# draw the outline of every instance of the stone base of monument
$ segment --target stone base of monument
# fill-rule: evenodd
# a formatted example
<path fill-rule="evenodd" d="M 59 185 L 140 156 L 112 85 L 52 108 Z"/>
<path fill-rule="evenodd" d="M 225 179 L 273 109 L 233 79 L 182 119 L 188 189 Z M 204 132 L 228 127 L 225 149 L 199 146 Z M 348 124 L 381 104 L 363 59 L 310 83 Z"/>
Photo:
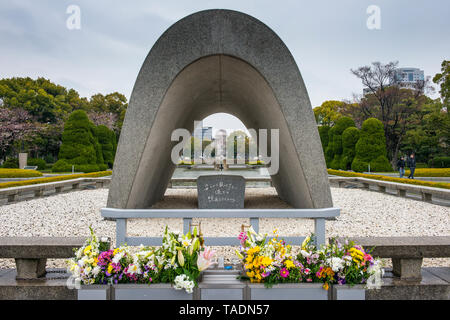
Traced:
<path fill-rule="evenodd" d="M 321 283 L 292 283 L 278 284 L 274 285 L 270 288 L 266 288 L 264 284 L 251 283 L 247 285 L 248 295 L 248 300 L 329 300 L 329 291 L 325 290 Z"/>
<path fill-rule="evenodd" d="M 185 291 L 184 289 L 180 290 L 175 289 L 172 284 L 162 283 L 148 285 L 146 284 L 118 284 L 112 286 L 111 299 L 114 300 L 193 300 L 197 298 L 198 294 L 198 289 L 194 287 L 194 292 L 190 294 Z"/>
<path fill-rule="evenodd" d="M 77 290 L 77 296 L 78 300 L 110 300 L 111 298 L 111 286 L 109 285 L 82 285 L 80 289 Z"/>
<path fill-rule="evenodd" d="M 16 279 L 16 269 L 0 269 L 0 300 L 77 300 L 77 290 L 73 289 L 72 290 L 67 287 L 67 280 L 69 276 L 64 269 L 58 269 L 48 268 L 45 276 L 39 279 L 31 280 L 20 280 Z"/>
<path fill-rule="evenodd" d="M 366 300 L 450 300 L 450 267 L 426 267 L 421 270 L 422 279 L 418 280 L 403 280 L 395 276 L 390 269 L 386 269 L 384 277 L 382 278 L 383 284 L 380 289 L 366 290 Z"/>
<path fill-rule="evenodd" d="M 211 269 L 203 272 L 201 280 L 199 284 L 199 300 L 247 300 L 247 283 L 238 279 L 241 271 L 238 270 Z"/>
<path fill-rule="evenodd" d="M 330 292 L 330 299 L 333 300 L 365 300 L 366 298 L 366 290 L 363 285 L 352 285 L 354 286 L 346 285 L 332 285 L 332 287 L 328 290 L 332 290 Z"/>

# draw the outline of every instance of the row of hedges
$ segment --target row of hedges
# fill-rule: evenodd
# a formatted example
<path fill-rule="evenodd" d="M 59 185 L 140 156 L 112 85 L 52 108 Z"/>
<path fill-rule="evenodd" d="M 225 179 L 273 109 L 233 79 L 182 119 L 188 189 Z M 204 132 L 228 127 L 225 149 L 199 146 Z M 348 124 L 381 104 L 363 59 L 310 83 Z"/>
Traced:
<path fill-rule="evenodd" d="M 27 166 L 37 166 L 37 170 L 45 170 L 51 168 L 51 165 L 47 164 L 45 160 L 44 159 L 36 158 L 28 158 L 27 161 Z M 0 168 L 9 168 L 13 169 L 14 168 L 18 169 L 19 167 L 19 163 L 18 158 L 8 158 L 3 164 Z"/>
<path fill-rule="evenodd" d="M 86 173 L 104 171 L 108 169 L 108 165 L 104 164 L 75 164 L 74 167 L 74 171 L 77 172 L 82 172 Z M 72 164 L 70 164 L 67 160 L 63 159 L 58 161 L 54 164 L 52 168 L 52 172 L 71 172 L 72 170 Z"/>
<path fill-rule="evenodd" d="M 23 178 L 38 177 L 42 176 L 42 173 L 34 170 L 14 169 L 0 169 L 0 178 Z"/>
<path fill-rule="evenodd" d="M 354 121 L 348 117 L 341 117 L 333 127 L 321 126 L 318 129 L 324 151 L 327 167 L 338 170 L 338 169 L 347 170 L 351 169 L 358 172 L 362 172 L 367 171 L 370 163 L 371 171 L 392 171 L 392 167 L 387 158 L 386 143 L 383 126 L 379 119 L 371 118 L 363 122 L 361 130 L 355 127 Z"/>
<path fill-rule="evenodd" d="M 450 168 L 416 168 L 414 175 L 416 177 L 450 177 Z M 406 170 L 405 173 L 407 177 L 410 173 L 410 170 Z"/>
<path fill-rule="evenodd" d="M 428 166 L 431 168 L 450 168 L 450 157 L 435 157 L 435 158 L 429 161 Z"/>
<path fill-rule="evenodd" d="M 377 175 L 369 174 L 365 174 L 338 170 L 328 169 L 328 173 L 332 175 L 344 176 L 345 177 L 361 177 L 370 179 L 401 183 L 408 184 L 424 186 L 429 187 L 441 188 L 450 189 L 450 183 L 438 182 L 433 182 L 417 180 L 404 178 L 399 178 Z"/>
<path fill-rule="evenodd" d="M 112 174 L 112 171 L 103 171 L 101 172 L 97 172 L 81 174 L 65 175 L 61 176 L 51 177 L 21 181 L 16 181 L 0 183 L 0 189 L 5 188 L 17 187 L 22 186 L 38 184 L 44 183 L 55 182 L 74 179 L 81 178 L 86 178 L 90 177 L 91 178 L 108 176 Z"/>

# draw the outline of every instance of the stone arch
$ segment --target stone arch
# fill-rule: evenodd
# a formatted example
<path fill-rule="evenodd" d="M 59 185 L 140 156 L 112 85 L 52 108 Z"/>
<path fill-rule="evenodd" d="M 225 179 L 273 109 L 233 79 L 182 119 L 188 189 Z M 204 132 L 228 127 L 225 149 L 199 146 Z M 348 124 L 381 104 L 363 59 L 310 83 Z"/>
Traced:
<path fill-rule="evenodd" d="M 148 208 L 162 197 L 175 167 L 170 160 L 170 153 L 174 144 L 170 140 L 170 133 L 177 128 L 186 128 L 192 132 L 193 122 L 214 113 L 223 112 L 235 115 L 249 128 L 280 129 L 280 171 L 271 177 L 280 197 L 295 208 L 316 208 L 333 207 L 321 143 L 306 88 L 294 59 L 281 39 L 263 23 L 243 13 L 227 10 L 206 10 L 187 16 L 173 25 L 158 39 L 145 60 L 135 83 L 120 137 L 108 199 L 108 207 L 121 208 Z"/>

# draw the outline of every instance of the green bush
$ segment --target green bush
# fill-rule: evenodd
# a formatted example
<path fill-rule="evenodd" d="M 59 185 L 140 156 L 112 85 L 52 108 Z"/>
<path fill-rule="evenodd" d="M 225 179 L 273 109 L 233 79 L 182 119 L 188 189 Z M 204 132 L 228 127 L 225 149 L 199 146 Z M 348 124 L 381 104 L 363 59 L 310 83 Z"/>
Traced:
<path fill-rule="evenodd" d="M 444 156 L 442 157 L 435 157 L 434 159 L 430 160 L 428 164 L 430 168 L 450 168 L 450 157 Z"/>
<path fill-rule="evenodd" d="M 17 158 L 8 158 L 3 164 L 1 167 L 4 168 L 19 168 L 19 162 Z"/>
<path fill-rule="evenodd" d="M 38 158 L 31 158 L 27 159 L 27 165 L 30 166 L 37 166 L 37 170 L 43 170 L 47 169 L 47 165 L 45 161 L 45 160 Z"/>
<path fill-rule="evenodd" d="M 47 155 L 43 158 L 44 160 L 47 164 L 51 164 L 55 163 L 55 159 L 54 156 L 50 155 Z"/>
<path fill-rule="evenodd" d="M 103 171 L 107 170 L 107 165 L 105 164 L 98 165 L 96 164 L 82 164 L 80 165 L 74 165 L 74 172 L 82 172 L 87 173 Z M 52 172 L 72 172 L 72 165 L 62 158 L 61 160 L 59 160 L 54 164 L 52 168 Z"/>
<path fill-rule="evenodd" d="M 345 130 L 350 127 L 355 127 L 355 123 L 351 118 L 347 117 L 342 117 L 337 120 L 335 125 L 328 131 L 328 144 L 325 152 L 325 156 L 327 161 L 328 166 L 334 169 L 340 169 L 342 153 L 343 153 L 342 139 L 342 135 Z"/>
<path fill-rule="evenodd" d="M 360 172 L 367 171 L 369 162 L 371 168 L 370 170 L 374 172 L 379 171 L 392 171 L 392 168 L 386 156 L 386 137 L 385 139 L 383 124 L 377 118 L 369 118 L 363 122 L 362 128 L 360 132 L 360 137 L 355 148 L 355 156 L 351 167 L 353 171 Z"/>
<path fill-rule="evenodd" d="M 347 170 L 351 168 L 351 165 L 355 156 L 355 146 L 359 139 L 360 135 L 359 129 L 355 127 L 349 127 L 345 129 L 342 135 L 342 140 L 343 152 L 340 164 L 340 169 Z"/>
<path fill-rule="evenodd" d="M 86 114 L 83 110 L 77 110 L 72 113 L 65 124 L 62 136 L 62 143 L 59 154 L 59 159 L 52 168 L 52 172 L 58 172 L 71 171 L 72 165 L 75 165 L 75 171 L 84 171 L 79 168 L 86 169 L 87 172 L 98 171 L 100 165 L 104 164 L 103 159 L 102 148 L 95 134 L 96 128 L 89 120 Z M 70 168 L 66 168 L 68 164 Z M 59 171 L 64 168 L 66 170 Z M 63 160 L 65 162 L 59 162 Z"/>
<path fill-rule="evenodd" d="M 386 156 L 381 155 L 374 160 L 370 162 L 370 168 L 371 172 L 389 172 L 393 171 L 392 167 L 388 160 Z"/>
<path fill-rule="evenodd" d="M 428 164 L 420 162 L 417 162 L 416 164 L 416 168 L 429 168 Z"/>
<path fill-rule="evenodd" d="M 75 172 L 80 172 L 87 173 L 96 172 L 100 171 L 99 165 L 95 164 L 87 164 L 85 165 L 75 165 Z M 105 168 L 105 169 L 106 170 L 108 168 Z M 105 165 L 103 166 L 107 167 Z"/>
<path fill-rule="evenodd" d="M 319 126 L 318 129 L 319 134 L 323 150 L 326 158 L 326 151 L 329 141 L 329 130 L 332 128 L 329 126 Z"/>
<path fill-rule="evenodd" d="M 61 159 L 54 163 L 52 167 L 52 172 L 72 172 L 72 165 L 67 162 L 66 160 L 62 159 Z"/>
<path fill-rule="evenodd" d="M 103 125 L 98 125 L 95 130 L 96 136 L 98 140 L 101 147 L 102 154 L 104 163 L 111 168 L 113 167 L 116 145 L 116 137 L 114 132 L 107 127 Z"/>

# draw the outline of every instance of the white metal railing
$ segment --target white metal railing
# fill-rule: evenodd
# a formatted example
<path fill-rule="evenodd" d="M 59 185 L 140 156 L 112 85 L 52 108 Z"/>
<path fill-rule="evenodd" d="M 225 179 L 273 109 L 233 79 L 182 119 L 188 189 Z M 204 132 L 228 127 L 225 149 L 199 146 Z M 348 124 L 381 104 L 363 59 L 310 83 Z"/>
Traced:
<path fill-rule="evenodd" d="M 257 232 L 259 231 L 259 218 L 291 218 L 314 219 L 315 225 L 314 230 L 315 238 L 314 240 L 317 246 L 325 244 L 325 221 L 328 219 L 335 219 L 340 213 L 340 208 L 306 209 L 127 209 L 103 208 L 100 213 L 104 219 L 116 221 L 116 246 L 127 244 L 133 246 L 141 245 L 156 246 L 162 245 L 162 237 L 128 237 L 127 232 L 127 219 L 152 218 L 183 218 L 183 232 L 186 233 L 190 230 L 193 218 L 248 218 L 253 229 Z M 210 246 L 238 246 L 239 244 L 237 237 L 205 237 L 205 243 Z M 303 241 L 305 237 L 282 237 L 288 242 L 293 245 L 300 245 Z"/>

